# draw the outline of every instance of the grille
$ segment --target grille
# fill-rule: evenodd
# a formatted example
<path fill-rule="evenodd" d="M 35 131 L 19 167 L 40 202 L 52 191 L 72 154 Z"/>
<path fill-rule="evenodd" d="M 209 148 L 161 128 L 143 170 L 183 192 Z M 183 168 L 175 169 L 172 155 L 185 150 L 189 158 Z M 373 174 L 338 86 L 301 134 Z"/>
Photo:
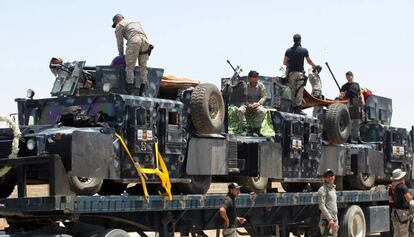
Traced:
<path fill-rule="evenodd" d="M 2 140 L 4 141 L 0 141 L 0 159 L 3 158 L 7 158 L 11 152 L 12 142 L 12 140 Z"/>

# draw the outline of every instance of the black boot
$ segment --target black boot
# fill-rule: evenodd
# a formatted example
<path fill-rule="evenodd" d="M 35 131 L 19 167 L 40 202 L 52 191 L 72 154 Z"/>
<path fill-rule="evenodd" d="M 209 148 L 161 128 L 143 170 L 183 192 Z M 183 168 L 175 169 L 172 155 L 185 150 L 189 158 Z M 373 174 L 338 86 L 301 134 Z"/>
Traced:
<path fill-rule="evenodd" d="M 127 94 L 130 95 L 134 95 L 134 84 L 127 84 Z"/>
<path fill-rule="evenodd" d="M 146 86 L 147 85 L 142 83 L 140 87 L 139 94 L 139 96 L 143 96 L 144 92 L 145 93 Z"/>

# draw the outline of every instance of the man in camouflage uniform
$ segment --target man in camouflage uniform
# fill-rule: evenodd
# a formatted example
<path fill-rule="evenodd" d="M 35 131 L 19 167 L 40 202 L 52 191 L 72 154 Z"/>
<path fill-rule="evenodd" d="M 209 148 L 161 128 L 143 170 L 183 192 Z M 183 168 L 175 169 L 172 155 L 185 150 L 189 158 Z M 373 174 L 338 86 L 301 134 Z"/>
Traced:
<path fill-rule="evenodd" d="M 303 92 L 305 84 L 304 69 L 304 60 L 306 59 L 307 63 L 313 67 L 311 68 L 315 68 L 315 65 L 311 59 L 310 59 L 308 50 L 301 46 L 301 37 L 298 33 L 293 36 L 294 46 L 286 50 L 285 55 L 283 60 L 283 64 L 287 66 L 287 74 L 291 89 L 292 103 L 294 107 L 294 112 L 301 113 L 300 107 L 302 103 L 303 97 Z"/>
<path fill-rule="evenodd" d="M 391 214 L 391 220 L 393 227 L 393 237 L 409 237 L 409 229 L 411 217 L 410 216 L 410 202 L 413 198 L 409 191 L 407 186 L 406 186 L 404 177 L 406 176 L 406 172 L 405 172 L 400 169 L 395 169 L 392 173 L 391 181 L 393 181 L 389 190 L 389 201 L 392 207 Z"/>
<path fill-rule="evenodd" d="M 260 82 L 258 80 L 259 73 L 255 71 L 250 71 L 248 75 L 249 82 L 247 84 L 247 104 L 244 104 L 238 108 L 238 118 L 240 126 L 243 131 L 243 135 L 245 135 L 247 126 L 246 115 L 247 112 L 254 112 L 256 117 L 253 127 L 254 133 L 260 133 L 261 124 L 265 116 L 266 111 L 263 105 L 265 103 L 267 95 L 265 86 Z"/>
<path fill-rule="evenodd" d="M 320 231 L 322 236 L 331 236 L 336 237 L 338 234 L 339 225 L 338 224 L 338 215 L 337 200 L 335 186 L 334 181 L 335 183 L 335 176 L 332 170 L 328 169 L 324 174 L 325 181 L 322 187 L 320 187 L 318 191 L 319 201 L 319 207 L 321 211 L 321 215 L 319 225 Z"/>
<path fill-rule="evenodd" d="M 125 54 L 126 70 L 126 74 L 127 88 L 128 94 L 134 94 L 134 70 L 137 60 L 140 67 L 140 78 L 141 84 L 140 91 L 140 95 L 142 94 L 147 83 L 147 73 L 146 66 L 149 56 L 149 51 L 150 45 L 140 23 L 138 22 L 129 21 L 125 20 L 121 14 L 116 14 L 113 18 L 113 23 L 112 28 L 115 28 L 115 32 L 119 54 L 120 55 L 124 55 L 124 39 L 128 40 L 127 41 L 127 46 Z"/>
<path fill-rule="evenodd" d="M 312 89 L 312 93 L 311 91 L 312 96 L 319 99 L 323 99 L 322 92 L 322 85 L 321 80 L 319 74 L 323 68 L 319 65 L 318 64 L 315 68 L 311 69 L 308 70 L 308 77 L 310 84 L 311 82 Z M 313 109 L 313 116 L 316 117 L 322 112 L 322 107 L 320 106 L 315 106 Z"/>

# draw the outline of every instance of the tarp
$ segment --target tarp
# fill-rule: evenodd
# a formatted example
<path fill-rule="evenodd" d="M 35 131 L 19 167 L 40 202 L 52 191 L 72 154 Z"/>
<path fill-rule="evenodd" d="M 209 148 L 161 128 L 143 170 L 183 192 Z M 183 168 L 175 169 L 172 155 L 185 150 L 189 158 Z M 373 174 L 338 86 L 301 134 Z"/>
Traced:
<path fill-rule="evenodd" d="M 234 106 L 229 106 L 228 111 L 228 130 L 229 134 L 232 134 L 239 135 L 243 132 L 239 125 L 239 121 L 237 115 L 237 113 L 238 107 Z M 276 109 L 267 109 L 266 107 L 266 112 L 265 117 L 262 122 L 260 132 L 263 136 L 270 137 L 275 135 L 275 130 L 274 132 L 271 116 L 271 111 L 276 111 Z M 251 128 L 254 121 L 255 117 L 253 112 L 247 112 L 246 115 L 247 124 L 248 128 Z"/>

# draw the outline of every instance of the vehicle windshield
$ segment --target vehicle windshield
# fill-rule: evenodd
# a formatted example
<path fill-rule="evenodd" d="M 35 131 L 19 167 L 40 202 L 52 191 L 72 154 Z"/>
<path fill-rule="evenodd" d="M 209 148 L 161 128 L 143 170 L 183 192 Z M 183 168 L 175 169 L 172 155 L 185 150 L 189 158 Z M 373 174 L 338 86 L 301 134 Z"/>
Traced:
<path fill-rule="evenodd" d="M 68 107 L 73 106 L 78 106 L 83 113 L 91 115 L 99 112 L 105 115 L 108 119 L 112 120 L 116 115 L 117 108 L 121 108 L 121 101 L 109 96 L 99 96 L 97 97 L 80 97 L 60 98 L 56 98 L 44 100 L 32 101 L 28 103 L 29 105 L 26 104 L 26 114 L 25 114 L 28 125 L 45 125 L 56 124 L 57 121 L 59 121 L 61 115 Z"/>

